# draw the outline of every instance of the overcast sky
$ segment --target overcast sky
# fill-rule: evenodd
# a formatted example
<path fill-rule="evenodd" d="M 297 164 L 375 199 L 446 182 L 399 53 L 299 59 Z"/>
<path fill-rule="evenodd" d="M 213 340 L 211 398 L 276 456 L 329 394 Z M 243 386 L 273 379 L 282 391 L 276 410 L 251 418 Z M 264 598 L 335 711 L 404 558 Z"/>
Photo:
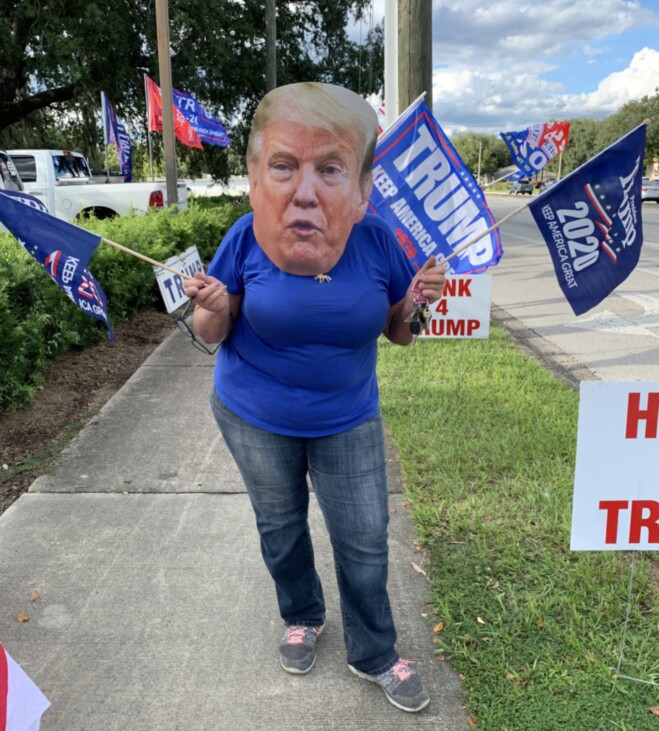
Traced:
<path fill-rule="evenodd" d="M 653 94 L 659 85 L 659 0 L 466 0 L 433 0 L 433 108 L 440 125 L 450 134 L 462 130 L 479 131 L 496 134 L 502 130 L 522 129 L 533 123 L 580 116 L 600 119 L 613 113 L 630 100 Z M 384 15 L 384 0 L 373 0 L 373 20 L 378 23 Z M 370 19 L 350 30 L 353 37 L 366 36 Z"/>

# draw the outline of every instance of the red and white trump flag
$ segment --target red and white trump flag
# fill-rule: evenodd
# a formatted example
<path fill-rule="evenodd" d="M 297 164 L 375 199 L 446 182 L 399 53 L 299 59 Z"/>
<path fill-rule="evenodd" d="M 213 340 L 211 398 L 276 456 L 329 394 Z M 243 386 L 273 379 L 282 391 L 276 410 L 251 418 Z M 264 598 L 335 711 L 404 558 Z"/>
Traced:
<path fill-rule="evenodd" d="M 39 689 L 0 644 L 0 731 L 38 731 L 43 713 L 50 707 L 50 703 Z"/>

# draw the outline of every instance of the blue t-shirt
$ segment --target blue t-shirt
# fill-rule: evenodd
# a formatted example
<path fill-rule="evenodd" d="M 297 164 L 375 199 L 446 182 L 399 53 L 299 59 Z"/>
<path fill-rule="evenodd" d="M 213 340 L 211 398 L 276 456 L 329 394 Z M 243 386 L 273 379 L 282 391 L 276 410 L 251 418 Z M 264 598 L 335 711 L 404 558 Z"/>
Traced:
<path fill-rule="evenodd" d="M 208 270 L 208 274 L 224 282 L 231 294 L 243 295 L 240 315 L 234 324 L 229 337 L 218 352 L 215 369 L 215 387 L 220 398 L 233 412 L 254 425 L 276 433 L 294 436 L 323 436 L 347 430 L 370 418 L 379 411 L 379 397 L 376 376 L 377 341 L 386 324 L 389 307 L 403 299 L 415 273 L 387 225 L 378 218 L 369 214 L 353 228 L 341 258 L 328 274 L 332 281 L 320 282 L 313 277 L 289 274 L 281 270 L 268 258 L 255 239 L 252 226 L 254 216 L 250 213 L 238 220 L 224 238 Z"/>

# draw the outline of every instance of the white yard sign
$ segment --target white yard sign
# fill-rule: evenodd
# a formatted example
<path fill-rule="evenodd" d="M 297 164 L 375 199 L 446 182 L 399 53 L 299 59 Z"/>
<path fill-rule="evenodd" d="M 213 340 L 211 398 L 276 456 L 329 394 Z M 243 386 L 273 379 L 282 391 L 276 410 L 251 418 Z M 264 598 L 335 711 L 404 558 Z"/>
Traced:
<path fill-rule="evenodd" d="M 571 549 L 576 550 L 659 550 L 659 382 L 583 382 L 581 386 L 571 538 Z"/>
<path fill-rule="evenodd" d="M 183 289 L 183 281 L 181 277 L 161 268 L 154 267 L 158 285 L 168 313 L 173 312 L 188 300 Z M 191 277 L 195 275 L 195 271 L 204 271 L 196 246 L 192 246 L 181 254 L 171 257 L 163 263 Z"/>
<path fill-rule="evenodd" d="M 478 275 L 459 275 L 447 276 L 445 289 L 442 297 L 431 306 L 433 317 L 428 329 L 422 332 L 418 337 L 425 338 L 489 338 L 489 333 L 492 281 L 492 275 L 480 274 Z"/>

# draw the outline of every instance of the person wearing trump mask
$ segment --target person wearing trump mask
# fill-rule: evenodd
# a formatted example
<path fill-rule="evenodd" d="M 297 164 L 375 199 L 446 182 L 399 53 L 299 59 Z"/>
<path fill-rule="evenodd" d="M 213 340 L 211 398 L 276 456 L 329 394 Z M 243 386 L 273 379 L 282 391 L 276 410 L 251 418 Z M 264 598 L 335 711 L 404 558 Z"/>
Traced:
<path fill-rule="evenodd" d="M 388 507 L 384 441 L 376 372 L 378 337 L 406 346 L 412 339 L 408 318 L 418 294 L 432 302 L 442 297 L 445 269 L 432 258 L 416 273 L 384 221 L 366 212 L 372 185 L 372 164 L 379 123 L 373 109 L 358 94 L 334 85 L 306 81 L 274 89 L 261 100 L 252 123 L 247 151 L 252 212 L 239 219 L 225 236 L 207 271 L 184 283 L 185 292 L 195 303 L 193 328 L 207 343 L 223 342 L 217 356 L 211 406 L 224 440 L 239 468 L 255 513 L 263 558 L 273 580 L 285 631 L 279 647 L 280 663 L 287 672 L 304 675 L 315 665 L 317 641 L 325 625 L 325 605 L 308 525 L 309 474 L 332 544 L 348 665 L 352 672 L 381 686 L 390 702 L 403 710 L 415 713 L 427 705 L 430 699 L 418 673 L 396 650 L 396 631 L 387 591 L 388 555 Z"/>

